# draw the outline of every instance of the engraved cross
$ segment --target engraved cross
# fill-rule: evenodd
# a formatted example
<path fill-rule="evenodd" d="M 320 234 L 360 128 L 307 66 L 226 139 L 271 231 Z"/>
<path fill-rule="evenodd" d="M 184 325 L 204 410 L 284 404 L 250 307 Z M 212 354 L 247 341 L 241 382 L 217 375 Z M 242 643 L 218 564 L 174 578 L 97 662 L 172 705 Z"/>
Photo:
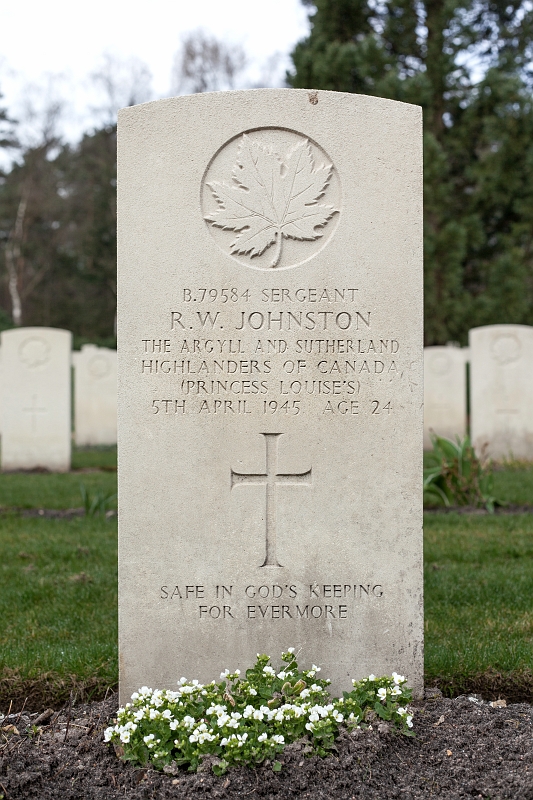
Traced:
<path fill-rule="evenodd" d="M 47 410 L 43 408 L 38 408 L 36 404 L 37 399 L 35 394 L 32 398 L 32 408 L 23 408 L 24 412 L 32 414 L 32 432 L 35 433 L 36 431 L 36 421 L 37 419 L 36 415 L 40 413 L 46 413 Z"/>
<path fill-rule="evenodd" d="M 311 486 L 312 467 L 307 472 L 287 474 L 278 472 L 278 438 L 283 433 L 261 433 L 265 437 L 266 453 L 266 469 L 264 473 L 239 473 L 231 469 L 231 490 L 235 486 L 241 484 L 254 484 L 266 487 L 266 556 L 262 567 L 269 566 L 280 567 L 276 553 L 277 519 L 276 490 L 278 485 L 298 485 Z"/>

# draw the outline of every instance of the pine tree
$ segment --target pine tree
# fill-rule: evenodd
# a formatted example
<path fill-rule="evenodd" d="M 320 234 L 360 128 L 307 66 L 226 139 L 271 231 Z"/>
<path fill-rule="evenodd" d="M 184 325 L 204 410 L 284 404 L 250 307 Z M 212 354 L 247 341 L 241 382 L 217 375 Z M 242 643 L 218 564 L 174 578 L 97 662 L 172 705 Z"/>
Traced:
<path fill-rule="evenodd" d="M 528 68 L 533 50 L 533 13 L 527 0 L 390 0 L 376 3 L 363 0 L 303 0 L 310 8 L 311 34 L 297 45 L 292 54 L 294 69 L 287 77 L 290 86 L 371 94 L 421 105 L 424 113 L 425 275 L 425 344 L 440 344 L 450 340 L 466 343 L 469 328 L 479 325 L 506 322 L 533 324 L 533 110 L 531 94 L 532 76 Z"/>

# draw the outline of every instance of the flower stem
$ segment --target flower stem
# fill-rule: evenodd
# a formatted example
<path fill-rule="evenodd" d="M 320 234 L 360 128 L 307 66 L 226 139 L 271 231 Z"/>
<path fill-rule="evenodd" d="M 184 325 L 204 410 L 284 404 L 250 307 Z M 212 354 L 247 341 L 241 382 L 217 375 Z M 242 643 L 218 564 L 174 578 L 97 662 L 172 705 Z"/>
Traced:
<path fill-rule="evenodd" d="M 280 260 L 281 256 L 282 240 L 283 236 L 281 230 L 278 228 L 277 235 L 276 249 L 275 251 L 273 260 L 270 266 L 273 268 L 277 266 Z"/>

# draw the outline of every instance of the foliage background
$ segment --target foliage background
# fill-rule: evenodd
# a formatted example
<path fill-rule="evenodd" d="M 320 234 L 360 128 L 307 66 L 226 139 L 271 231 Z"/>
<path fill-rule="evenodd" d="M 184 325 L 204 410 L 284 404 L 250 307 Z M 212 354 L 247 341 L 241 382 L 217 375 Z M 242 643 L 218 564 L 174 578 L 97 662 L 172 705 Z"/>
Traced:
<path fill-rule="evenodd" d="M 432 345 L 455 341 L 466 344 L 470 327 L 498 323 L 533 324 L 532 214 L 533 210 L 533 142 L 532 75 L 533 9 L 525 0 L 303 0 L 310 10 L 311 32 L 293 51 L 294 70 L 287 76 L 290 86 L 370 94 L 422 105 L 424 117 L 425 287 L 425 344 Z"/>
<path fill-rule="evenodd" d="M 294 87 L 364 93 L 422 105 L 424 114 L 425 198 L 425 344 L 430 345 L 455 341 L 466 345 L 470 327 L 496 323 L 533 324 L 533 110 L 532 97 L 533 9 L 527 0 L 303 0 L 310 13 L 310 35 L 296 45 L 286 83 Z M 63 142 L 55 133 L 53 108 L 41 133 L 31 144 L 17 142 L 18 127 L 0 107 L 0 148 L 16 145 L 14 165 L 0 173 L 0 330 L 17 324 L 60 326 L 74 331 L 76 347 L 87 341 L 113 346 L 115 333 L 116 263 L 116 129 L 113 115 L 116 107 L 146 100 L 145 76 L 138 70 L 118 86 L 115 67 L 109 63 L 107 74 L 99 76 L 109 95 L 109 112 L 102 123 L 73 145 Z M 238 86 L 245 59 L 244 53 L 197 32 L 185 42 L 175 78 L 175 91 L 203 91 Z"/>

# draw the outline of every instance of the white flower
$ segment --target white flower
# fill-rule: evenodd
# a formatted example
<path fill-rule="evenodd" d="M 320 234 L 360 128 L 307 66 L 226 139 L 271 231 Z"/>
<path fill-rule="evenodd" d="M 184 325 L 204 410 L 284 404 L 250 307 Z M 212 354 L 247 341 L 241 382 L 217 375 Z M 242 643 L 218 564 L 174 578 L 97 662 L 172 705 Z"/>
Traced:
<path fill-rule="evenodd" d="M 227 667 L 223 672 L 220 673 L 220 679 L 223 680 L 231 673 Z"/>
<path fill-rule="evenodd" d="M 406 716 L 407 714 L 407 712 L 405 708 L 404 707 L 400 707 L 397 709 L 397 713 L 401 716 Z"/>
<path fill-rule="evenodd" d="M 406 723 L 409 728 L 411 728 L 413 727 L 413 723 L 412 722 L 413 716 L 411 715 L 407 715 L 406 719 Z"/>
<path fill-rule="evenodd" d="M 154 741 L 155 737 L 154 734 L 150 734 L 142 738 L 144 739 L 145 744 L 150 745 L 150 743 Z"/>
<path fill-rule="evenodd" d="M 278 679 L 283 680 L 286 678 L 286 672 L 282 671 L 280 671 L 277 675 Z"/>
<path fill-rule="evenodd" d="M 258 742 L 263 742 L 268 738 L 267 733 L 263 733 L 258 736 Z"/>
<path fill-rule="evenodd" d="M 275 676 L 275 670 L 270 666 L 268 665 L 263 668 L 263 670 L 264 674 L 272 676 Z"/>
<path fill-rule="evenodd" d="M 276 734 L 272 736 L 272 740 L 276 743 L 281 745 L 284 744 L 284 736 L 280 734 Z"/>
<path fill-rule="evenodd" d="M 175 730 L 177 729 L 179 725 L 179 721 L 177 720 L 172 720 L 169 725 L 170 729 L 174 731 Z"/>
<path fill-rule="evenodd" d="M 253 719 L 261 721 L 264 719 L 264 713 L 262 709 L 262 708 L 258 709 L 253 710 Z"/>
<path fill-rule="evenodd" d="M 283 710 L 281 709 L 276 712 L 274 719 L 279 722 L 282 722 L 284 718 Z"/>
<path fill-rule="evenodd" d="M 386 700 L 387 693 L 387 689 L 383 687 L 377 690 L 379 691 L 377 692 L 378 696 L 382 701 Z"/>
<path fill-rule="evenodd" d="M 239 669 L 236 669 L 234 672 L 235 675 L 239 676 L 241 673 Z"/>
<path fill-rule="evenodd" d="M 220 743 L 222 747 L 223 746 L 226 746 L 228 743 L 229 739 L 227 738 L 223 738 Z"/>
<path fill-rule="evenodd" d="M 295 652 L 295 648 L 293 647 L 289 647 L 287 651 L 289 654 L 293 654 Z"/>
<path fill-rule="evenodd" d="M 310 688 L 311 688 L 311 691 L 318 692 L 316 691 L 321 691 L 321 687 L 320 686 L 316 684 L 312 684 Z"/>
<path fill-rule="evenodd" d="M 251 718 L 254 712 L 254 707 L 250 705 L 247 705 L 243 712 L 243 717 L 246 719 Z"/>
<path fill-rule="evenodd" d="M 195 722 L 194 718 L 188 715 L 186 715 L 183 719 L 183 723 L 188 729 L 192 728 Z"/>
<path fill-rule="evenodd" d="M 344 718 L 342 714 L 338 712 L 334 712 L 333 717 L 334 715 L 335 720 L 340 723 L 342 722 Z"/>
<path fill-rule="evenodd" d="M 111 741 L 112 737 L 113 737 L 114 729 L 113 727 L 109 727 L 105 730 L 104 735 L 104 741 L 107 742 Z"/>
<path fill-rule="evenodd" d="M 312 666 L 312 670 L 315 672 L 320 672 L 321 670 L 321 668 L 313 664 Z"/>
<path fill-rule="evenodd" d="M 143 718 L 145 709 L 143 708 L 136 711 L 133 716 L 135 720 L 139 721 Z"/>
<path fill-rule="evenodd" d="M 306 723 L 305 728 L 310 731 L 312 731 L 314 728 L 314 726 L 313 722 L 309 721 L 311 722 Z"/>
<path fill-rule="evenodd" d="M 248 693 L 253 696 L 255 696 L 257 695 L 257 691 L 253 687 L 249 687 L 248 689 Z"/>
<path fill-rule="evenodd" d="M 248 737 L 248 733 L 245 732 L 245 733 L 241 735 L 237 734 L 238 746 L 241 747 L 244 743 Z"/>
<path fill-rule="evenodd" d="M 162 712 L 161 717 L 167 719 L 171 719 L 172 717 L 172 711 L 171 713 L 170 709 L 166 709 L 166 710 Z"/>
<path fill-rule="evenodd" d="M 304 699 L 310 696 L 310 691 L 308 688 L 304 688 L 300 693 L 299 697 Z"/>
<path fill-rule="evenodd" d="M 393 671 L 392 676 L 393 678 L 395 683 L 398 684 L 405 682 L 405 677 Z"/>
<path fill-rule="evenodd" d="M 376 676 L 374 674 L 370 674 L 368 677 L 369 682 L 370 681 L 374 681 L 376 680 Z"/>
<path fill-rule="evenodd" d="M 400 695 L 402 692 L 398 685 L 394 685 L 391 691 L 391 694 L 394 696 Z"/>
<path fill-rule="evenodd" d="M 311 722 L 315 722 L 319 721 L 320 718 L 318 713 L 316 711 L 312 711 L 312 712 L 309 716 L 310 723 Z"/>

